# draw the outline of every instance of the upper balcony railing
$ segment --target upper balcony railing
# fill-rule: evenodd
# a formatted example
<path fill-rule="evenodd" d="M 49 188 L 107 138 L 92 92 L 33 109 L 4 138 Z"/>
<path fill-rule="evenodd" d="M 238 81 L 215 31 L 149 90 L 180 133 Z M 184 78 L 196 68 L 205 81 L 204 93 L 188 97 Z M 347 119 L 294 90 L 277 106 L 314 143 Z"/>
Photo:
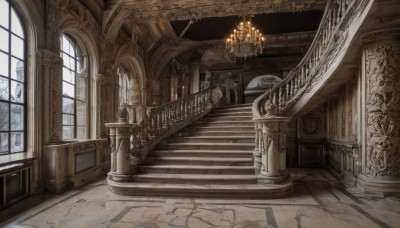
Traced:
<path fill-rule="evenodd" d="M 293 106 L 307 89 L 314 78 L 323 74 L 328 68 L 324 63 L 331 58 L 333 58 L 333 53 L 337 53 L 340 48 L 337 44 L 341 42 L 343 38 L 339 34 L 344 27 L 351 21 L 350 19 L 355 15 L 357 10 L 361 9 L 368 0 L 329 0 L 318 30 L 313 42 L 307 53 L 298 66 L 294 68 L 282 82 L 256 99 L 253 104 L 253 117 L 259 118 L 267 114 L 272 115 L 280 115 Z"/>

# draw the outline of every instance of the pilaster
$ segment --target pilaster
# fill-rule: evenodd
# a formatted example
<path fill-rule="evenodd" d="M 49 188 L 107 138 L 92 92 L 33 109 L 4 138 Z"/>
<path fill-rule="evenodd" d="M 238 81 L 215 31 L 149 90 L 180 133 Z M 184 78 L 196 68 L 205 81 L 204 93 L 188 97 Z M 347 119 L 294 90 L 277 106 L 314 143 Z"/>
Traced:
<path fill-rule="evenodd" d="M 44 124 L 43 128 L 44 136 L 44 142 L 48 143 L 62 141 L 62 93 L 59 91 L 62 91 L 62 68 L 63 62 L 61 57 L 57 54 L 51 51 L 44 49 L 38 49 L 36 54 L 37 62 L 37 68 L 40 75 L 42 75 L 44 94 L 43 106 Z"/>

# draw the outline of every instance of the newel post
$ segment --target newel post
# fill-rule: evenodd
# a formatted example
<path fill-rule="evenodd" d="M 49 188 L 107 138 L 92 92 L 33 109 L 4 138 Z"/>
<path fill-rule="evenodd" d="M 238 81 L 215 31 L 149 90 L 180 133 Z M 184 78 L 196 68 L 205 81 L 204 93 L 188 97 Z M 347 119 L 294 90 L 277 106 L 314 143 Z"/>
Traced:
<path fill-rule="evenodd" d="M 258 183 L 264 183 L 277 184 L 288 180 L 290 177 L 289 173 L 286 167 L 286 134 L 288 123 L 290 119 L 287 117 L 277 116 L 277 106 L 269 100 L 266 100 L 264 109 L 266 114 L 262 117 L 254 118 L 253 121 L 255 125 L 256 135 L 254 155 L 254 165 Z"/>
<path fill-rule="evenodd" d="M 117 114 L 118 118 L 118 123 L 106 123 L 106 127 L 110 128 L 111 152 L 111 170 L 109 174 L 109 178 L 115 181 L 123 182 L 131 180 L 132 176 L 130 165 L 130 142 L 131 128 L 136 124 L 129 124 L 128 119 L 129 114 L 126 106 L 120 106 Z"/>

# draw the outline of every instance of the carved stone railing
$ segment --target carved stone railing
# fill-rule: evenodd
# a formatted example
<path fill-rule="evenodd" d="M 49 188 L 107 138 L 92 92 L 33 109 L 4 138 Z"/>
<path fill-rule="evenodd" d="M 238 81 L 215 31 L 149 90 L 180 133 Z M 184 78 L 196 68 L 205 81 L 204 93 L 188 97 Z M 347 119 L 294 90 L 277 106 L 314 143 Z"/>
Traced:
<path fill-rule="evenodd" d="M 213 108 L 216 96 L 212 96 L 213 90 L 217 90 L 220 88 L 208 88 L 182 99 L 175 101 L 156 107 L 148 108 L 143 120 L 138 123 L 128 123 L 128 111 L 126 106 L 121 106 L 117 114 L 118 118 L 118 123 L 107 123 L 106 126 L 110 128 L 111 150 L 111 170 L 109 177 L 115 181 L 130 181 L 139 164 L 145 159 L 148 152 L 156 146 L 160 141 L 208 113 Z"/>
<path fill-rule="evenodd" d="M 252 105 L 253 119 L 256 133 L 254 154 L 254 165 L 259 182 L 264 183 L 277 183 L 289 179 L 286 167 L 286 134 L 287 124 L 292 117 L 287 115 L 289 109 L 293 107 L 306 91 L 309 91 L 314 84 L 330 76 L 329 74 L 325 74 L 332 65 L 331 63 L 337 59 L 345 43 L 350 39 L 345 32 L 350 26 L 366 4 L 373 0 L 328 0 L 326 8 L 318 30 L 310 48 L 303 59 L 298 66 L 294 68 L 282 82 L 256 99 Z"/>
<path fill-rule="evenodd" d="M 263 117 L 268 111 L 274 115 L 280 115 L 293 106 L 299 99 L 310 87 L 312 82 L 318 77 L 322 77 L 329 67 L 328 61 L 335 58 L 341 49 L 341 46 L 347 38 L 341 35 L 357 14 L 361 10 L 368 0 L 329 0 L 318 30 L 313 42 L 305 56 L 299 64 L 284 78 L 282 82 L 256 99 L 253 104 L 253 113 L 254 117 Z"/>
<path fill-rule="evenodd" d="M 361 172 L 361 159 L 359 147 L 359 144 L 355 143 L 348 142 L 334 141 L 327 141 L 325 146 L 326 148 L 327 162 L 327 166 L 334 175 L 338 178 L 344 180 L 350 184 L 355 185 L 357 177 Z"/>

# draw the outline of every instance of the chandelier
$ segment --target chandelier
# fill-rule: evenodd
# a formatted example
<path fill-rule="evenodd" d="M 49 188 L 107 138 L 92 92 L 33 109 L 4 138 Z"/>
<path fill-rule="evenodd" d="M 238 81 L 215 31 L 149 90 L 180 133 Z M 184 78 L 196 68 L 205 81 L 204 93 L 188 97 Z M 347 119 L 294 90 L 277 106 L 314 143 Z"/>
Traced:
<path fill-rule="evenodd" d="M 263 50 L 264 46 L 264 38 L 258 29 L 253 26 L 250 20 L 251 16 L 250 15 L 248 20 L 243 16 L 240 23 L 230 36 L 226 41 L 225 49 L 228 57 L 233 59 L 236 57 L 246 58 L 249 56 L 255 56 L 261 54 Z"/>

